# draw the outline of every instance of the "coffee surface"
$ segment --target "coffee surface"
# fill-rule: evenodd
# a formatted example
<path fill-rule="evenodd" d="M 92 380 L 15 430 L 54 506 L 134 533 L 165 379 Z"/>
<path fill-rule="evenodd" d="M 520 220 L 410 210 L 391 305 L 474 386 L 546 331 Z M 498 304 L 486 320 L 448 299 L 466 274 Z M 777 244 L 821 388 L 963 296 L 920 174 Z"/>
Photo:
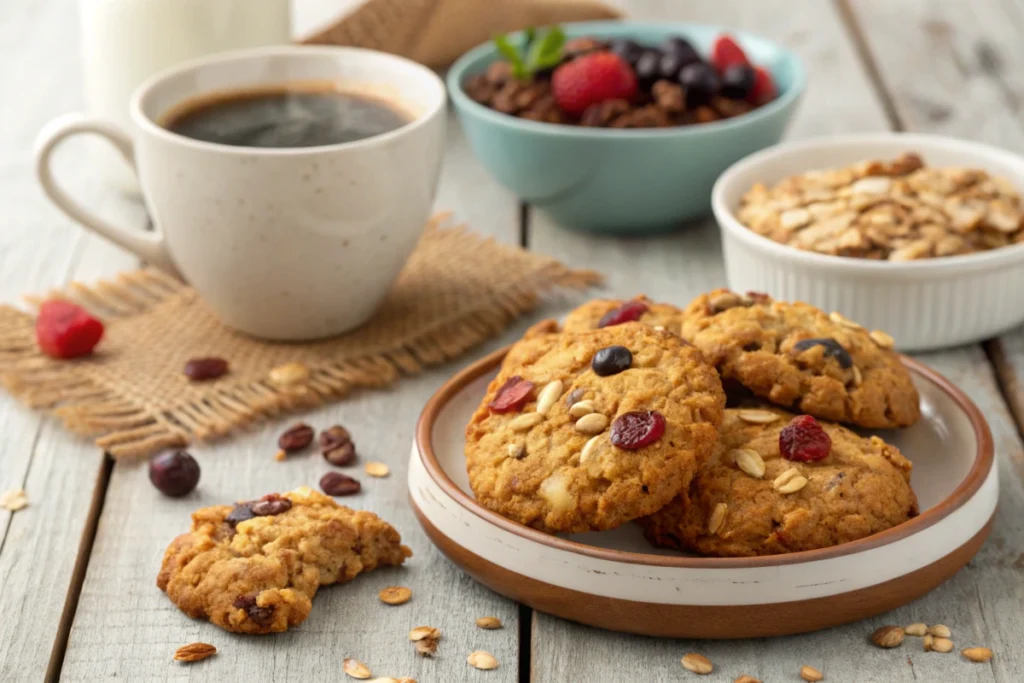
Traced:
<path fill-rule="evenodd" d="M 166 129 L 192 139 L 231 146 L 269 148 L 296 148 L 320 146 L 356 141 L 394 130 L 409 122 L 410 118 L 386 101 L 327 88 L 306 90 L 283 87 L 277 90 L 226 92 L 186 103 L 173 112 L 163 124 Z"/>

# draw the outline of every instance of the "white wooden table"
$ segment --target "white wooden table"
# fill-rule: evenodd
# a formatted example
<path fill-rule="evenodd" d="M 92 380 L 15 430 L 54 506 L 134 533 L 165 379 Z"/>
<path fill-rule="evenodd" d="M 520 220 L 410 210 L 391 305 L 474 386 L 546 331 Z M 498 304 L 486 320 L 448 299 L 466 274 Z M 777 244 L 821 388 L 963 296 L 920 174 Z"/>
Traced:
<path fill-rule="evenodd" d="M 707 681 L 731 681 L 743 672 L 768 681 L 796 681 L 801 664 L 823 669 L 827 681 L 1011 682 L 1024 680 L 1024 455 L 1020 434 L 1024 422 L 1024 331 L 979 345 L 923 356 L 981 405 L 994 433 L 1003 487 L 994 533 L 977 558 L 947 584 L 909 606 L 870 621 L 799 637 L 765 640 L 698 642 L 647 639 L 594 630 L 534 612 L 483 589 L 447 562 L 420 531 L 405 500 L 405 464 L 416 418 L 426 399 L 450 374 L 488 349 L 383 391 L 367 392 L 305 416 L 315 426 L 340 422 L 352 428 L 364 456 L 391 464 L 391 478 L 371 481 L 355 504 L 374 510 L 397 526 L 416 554 L 405 569 L 380 571 L 319 593 L 309 620 L 290 633 L 269 637 L 236 636 L 183 616 L 154 585 L 165 544 L 188 526 L 192 509 L 316 481 L 324 467 L 315 457 L 274 464 L 272 446 L 286 419 L 220 445 L 192 449 L 204 467 L 199 491 L 184 501 L 167 500 L 151 489 L 144 466 L 113 462 L 90 444 L 0 394 L 0 491 L 24 486 L 32 506 L 13 515 L 0 510 L 0 681 L 69 680 L 340 681 L 342 657 L 357 656 L 381 676 L 410 676 L 423 683 L 466 681 L 555 683 L 689 680 L 678 659 L 687 651 L 702 652 L 718 665 Z M 711 22 L 752 30 L 787 43 L 802 56 L 810 73 L 810 89 L 788 137 L 889 129 L 924 130 L 980 140 L 1024 153 L 1024 5 L 1013 0 L 690 0 L 637 0 L 619 3 L 635 18 Z M 31 175 L 30 141 L 46 119 L 81 106 L 76 17 L 71 0 L 3 0 L 0 6 L 0 295 L 4 299 L 133 267 L 132 258 L 71 224 L 45 203 Z M 627 297 L 638 292 L 681 304 L 702 290 L 725 284 L 716 230 L 710 222 L 690 225 L 670 236 L 639 239 L 596 239 L 564 231 L 502 190 L 481 171 L 453 120 L 439 203 L 483 233 L 607 273 L 609 293 Z M 865 637 L 880 624 L 919 621 L 948 623 L 958 645 L 986 645 L 998 654 L 988 665 L 971 665 L 954 655 L 925 654 L 912 644 L 890 652 L 871 647 Z M 107 190 L 91 175 L 87 154 L 80 147 L 63 154 L 62 175 L 78 192 L 93 197 L 108 215 L 145 225 L 142 207 Z M 420 659 L 405 638 L 415 625 L 436 625 L 444 634 L 437 659 Z M 199 640 L 217 644 L 219 655 L 198 665 L 182 666 L 170 661 L 176 647 Z M 376 599 L 379 588 L 396 583 L 412 587 L 414 599 L 403 607 L 386 607 Z M 298 0 L 299 27 L 330 15 L 335 2 Z M 466 666 L 467 653 L 487 649 L 501 660 L 500 668 L 485 673 Z M 550 307 L 523 321 L 487 347 L 509 342 L 531 321 L 565 311 Z M 506 625 L 501 631 L 480 631 L 472 621 L 483 615 L 498 615 Z"/>

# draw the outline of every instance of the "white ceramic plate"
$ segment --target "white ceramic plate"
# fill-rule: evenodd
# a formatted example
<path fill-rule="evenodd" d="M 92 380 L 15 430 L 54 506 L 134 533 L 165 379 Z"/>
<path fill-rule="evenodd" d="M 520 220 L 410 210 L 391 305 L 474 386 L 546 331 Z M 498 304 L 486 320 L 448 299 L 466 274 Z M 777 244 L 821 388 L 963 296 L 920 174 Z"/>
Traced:
<path fill-rule="evenodd" d="M 454 562 L 491 589 L 545 612 L 600 627 L 651 635 L 718 638 L 778 635 L 813 630 L 863 618 L 912 601 L 950 577 L 977 552 L 989 531 L 999 489 L 990 433 L 981 413 L 958 389 L 932 370 L 906 358 L 922 397 L 923 420 L 910 429 L 879 434 L 897 445 L 914 464 L 912 485 L 919 499 L 922 514 L 907 523 L 860 541 L 832 548 L 761 558 L 705 558 L 652 548 L 633 524 L 615 530 L 569 536 L 550 536 L 506 519 L 476 504 L 468 484 L 464 456 L 464 429 L 504 356 L 502 350 L 465 369 L 443 386 L 426 406 L 419 422 L 409 470 L 409 489 L 415 512 L 432 541 Z"/>

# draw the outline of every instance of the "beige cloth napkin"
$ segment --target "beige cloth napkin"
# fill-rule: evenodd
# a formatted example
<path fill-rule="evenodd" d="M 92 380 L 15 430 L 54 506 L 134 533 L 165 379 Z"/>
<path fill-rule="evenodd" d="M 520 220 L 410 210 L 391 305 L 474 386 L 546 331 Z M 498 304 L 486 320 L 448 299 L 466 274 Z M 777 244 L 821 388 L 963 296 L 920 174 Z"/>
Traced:
<path fill-rule="evenodd" d="M 493 38 L 495 34 L 518 30 L 531 26 L 539 26 L 576 21 L 618 18 L 622 14 L 617 10 L 594 0 L 368 0 L 355 10 L 301 40 L 306 44 L 332 44 L 371 48 L 404 56 L 434 68 L 445 67 L 470 48 Z"/>

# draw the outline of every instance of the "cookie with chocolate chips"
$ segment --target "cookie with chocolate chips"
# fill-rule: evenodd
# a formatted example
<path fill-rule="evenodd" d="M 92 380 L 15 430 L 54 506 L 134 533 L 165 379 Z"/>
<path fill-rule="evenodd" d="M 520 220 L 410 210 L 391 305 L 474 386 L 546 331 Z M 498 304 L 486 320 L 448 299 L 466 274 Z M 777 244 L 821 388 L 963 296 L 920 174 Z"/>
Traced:
<path fill-rule="evenodd" d="M 919 396 L 909 372 L 892 349 L 893 339 L 881 331 L 869 331 L 836 313 L 828 314 L 808 304 L 776 301 L 761 293 L 743 294 L 721 289 L 697 297 L 683 312 L 681 331 L 683 338 L 697 346 L 727 381 L 734 381 L 772 403 L 825 419 L 868 428 L 908 427 L 920 419 Z"/>
<path fill-rule="evenodd" d="M 693 479 L 688 488 L 665 507 L 640 522 L 652 544 L 716 556 L 758 556 L 825 548 L 864 538 L 903 523 L 917 514 L 918 504 L 910 485 L 911 463 L 894 447 L 875 435 L 866 439 L 841 426 L 791 414 L 778 408 L 726 409 L 714 455 Z"/>
<path fill-rule="evenodd" d="M 634 321 L 595 330 L 530 335 L 513 346 L 467 428 L 465 450 L 470 484 L 478 500 L 486 507 L 520 523 L 551 533 L 610 529 L 659 509 L 681 491 L 712 450 L 726 400 L 717 373 L 703 359 L 700 353 L 675 335 Z"/>
<path fill-rule="evenodd" d="M 202 508 L 192 514 L 192 530 L 175 538 L 166 550 L 156 585 L 188 616 L 207 619 L 228 631 L 259 634 L 284 631 L 304 621 L 310 612 L 314 595 L 320 586 L 346 582 L 359 574 L 382 566 L 401 565 L 411 554 L 394 528 L 371 512 L 352 510 L 305 486 L 288 493 L 274 494 L 243 503 Z"/>

